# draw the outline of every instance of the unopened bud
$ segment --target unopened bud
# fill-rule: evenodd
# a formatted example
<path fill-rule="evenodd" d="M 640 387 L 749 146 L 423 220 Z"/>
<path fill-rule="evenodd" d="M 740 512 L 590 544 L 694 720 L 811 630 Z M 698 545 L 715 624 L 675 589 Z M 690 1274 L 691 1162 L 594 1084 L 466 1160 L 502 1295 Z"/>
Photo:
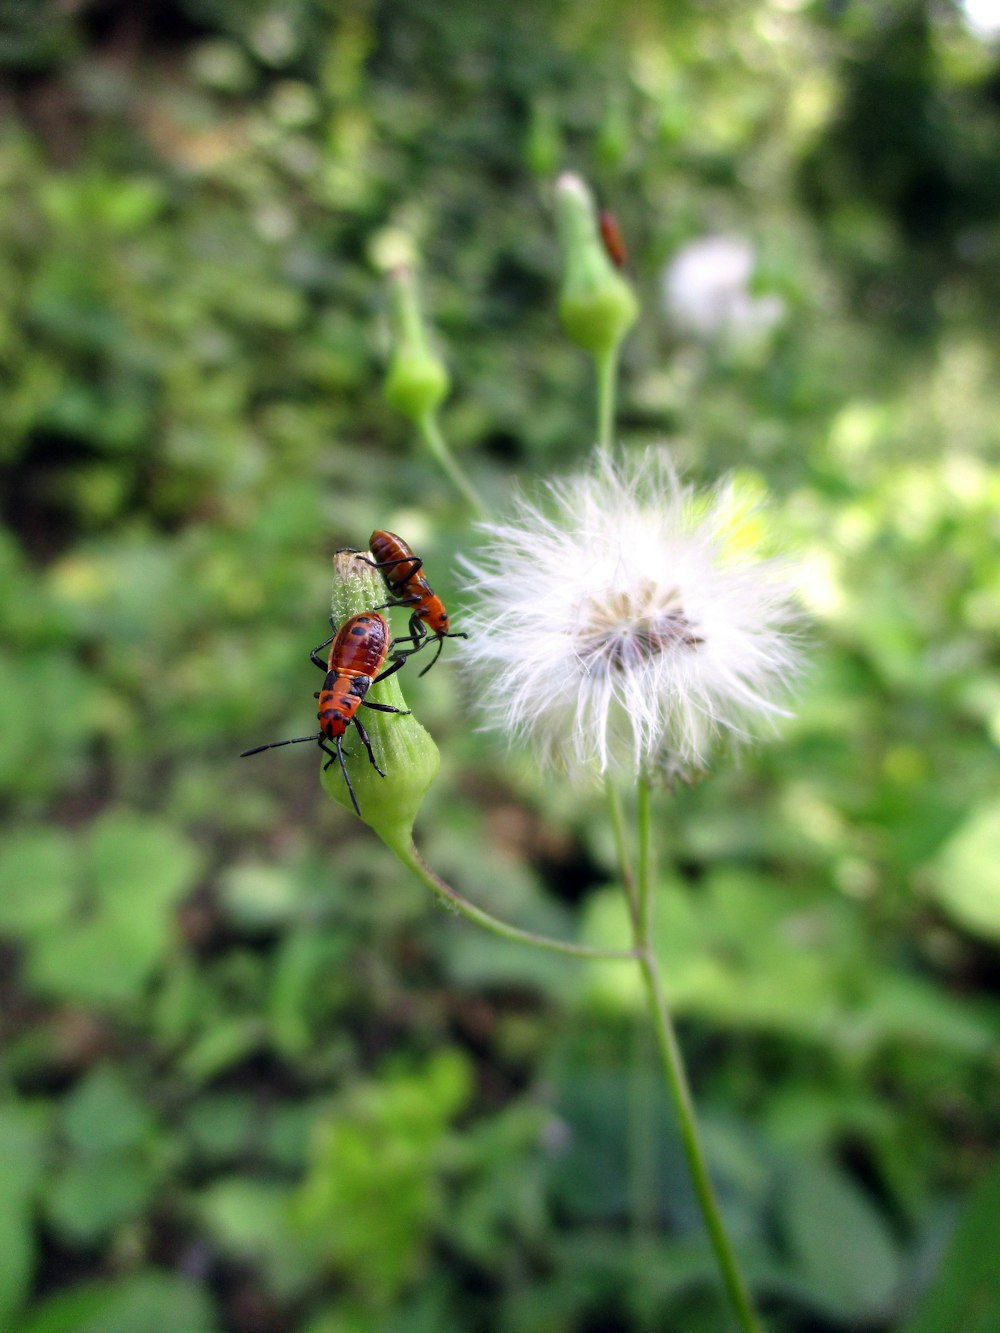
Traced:
<path fill-rule="evenodd" d="M 384 777 L 374 768 L 354 726 L 345 737 L 350 754 L 345 753 L 345 764 L 362 818 L 393 851 L 411 846 L 412 828 L 424 796 L 436 778 L 441 760 L 435 741 L 410 713 L 386 713 L 360 705 L 358 712 L 371 743 L 373 755 Z M 371 610 L 385 601 L 385 586 L 378 571 L 368 562 L 367 554 L 341 550 L 334 557 L 334 578 L 331 602 L 332 617 L 338 626 L 349 618 Z M 407 709 L 399 681 L 406 667 L 367 690 L 366 701 Z M 322 770 L 322 783 L 329 796 L 351 811 L 354 805 L 337 762 Z"/>
<path fill-rule="evenodd" d="M 400 414 L 419 424 L 432 414 L 448 394 L 450 383 L 447 369 L 432 347 L 423 320 L 414 271 L 407 265 L 398 265 L 389 274 L 392 303 L 394 344 L 392 360 L 384 386 L 386 401 Z"/>
<path fill-rule="evenodd" d="M 605 247 L 592 197 L 583 181 L 575 174 L 566 172 L 557 181 L 557 214 L 564 255 L 564 271 L 558 309 L 565 332 L 577 344 L 596 357 L 605 356 L 617 347 L 637 318 L 638 304 L 630 285 L 615 267 Z"/>
<path fill-rule="evenodd" d="M 528 131 L 524 146 L 524 153 L 527 166 L 536 176 L 547 178 L 555 171 L 562 157 L 563 151 L 561 127 L 552 103 L 546 99 L 537 99 L 531 104 Z"/>

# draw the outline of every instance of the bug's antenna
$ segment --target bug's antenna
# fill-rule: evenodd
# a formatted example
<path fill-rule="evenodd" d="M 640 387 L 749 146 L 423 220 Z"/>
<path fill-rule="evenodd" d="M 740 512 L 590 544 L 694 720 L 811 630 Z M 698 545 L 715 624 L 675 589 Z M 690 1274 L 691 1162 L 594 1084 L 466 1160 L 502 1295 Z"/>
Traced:
<path fill-rule="evenodd" d="M 271 743 L 259 746 L 240 753 L 240 757 L 247 757 L 264 751 L 273 748 L 279 748 L 285 745 L 321 740 L 323 733 L 318 733 L 314 735 L 300 738 L 295 738 L 279 742 Z"/>

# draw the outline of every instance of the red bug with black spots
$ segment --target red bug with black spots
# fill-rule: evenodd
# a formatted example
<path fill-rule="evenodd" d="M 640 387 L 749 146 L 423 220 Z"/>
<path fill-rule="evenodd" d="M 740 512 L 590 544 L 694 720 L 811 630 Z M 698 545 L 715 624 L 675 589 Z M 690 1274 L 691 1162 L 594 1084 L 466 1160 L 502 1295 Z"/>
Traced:
<path fill-rule="evenodd" d="M 314 741 L 329 758 L 323 769 L 328 769 L 335 759 L 339 762 L 356 813 L 360 816 L 360 808 L 344 762 L 342 739 L 351 723 L 356 728 L 372 765 L 381 776 L 386 776 L 375 759 L 369 737 L 357 713 L 361 705 L 379 712 L 407 714 L 408 710 L 369 701 L 364 697 L 372 685 L 385 679 L 401 668 L 407 658 L 405 654 L 393 659 L 389 667 L 383 669 L 390 647 L 390 630 L 384 617 L 374 611 L 352 616 L 331 637 L 310 651 L 310 660 L 327 674 L 323 687 L 314 696 L 318 701 L 319 732 L 313 735 L 263 745 L 240 753 L 244 757 L 286 745 Z M 329 645 L 329 654 L 325 663 L 318 653 Z"/>
<path fill-rule="evenodd" d="M 388 590 L 394 600 L 385 603 L 379 610 L 399 606 L 410 607 L 409 634 L 393 641 L 393 650 L 401 643 L 410 642 L 414 647 L 398 654 L 393 651 L 393 660 L 403 660 L 419 651 L 433 638 L 438 643 L 435 656 L 419 675 L 424 674 L 438 661 L 445 637 L 467 638 L 466 633 L 450 631 L 450 617 L 441 599 L 433 590 L 422 572 L 423 562 L 399 535 L 383 530 L 375 530 L 370 537 L 369 548 L 372 558 L 367 562 L 379 569 Z"/>
<path fill-rule="evenodd" d="M 598 220 L 601 237 L 606 251 L 615 266 L 620 269 L 625 267 L 628 261 L 628 251 L 616 216 L 610 210 L 604 209 L 600 211 Z"/>

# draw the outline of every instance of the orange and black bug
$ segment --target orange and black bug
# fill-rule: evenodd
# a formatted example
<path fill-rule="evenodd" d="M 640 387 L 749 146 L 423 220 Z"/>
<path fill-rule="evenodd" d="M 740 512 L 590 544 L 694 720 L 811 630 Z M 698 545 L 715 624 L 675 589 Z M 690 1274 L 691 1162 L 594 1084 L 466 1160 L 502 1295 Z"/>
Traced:
<path fill-rule="evenodd" d="M 373 559 L 367 562 L 378 568 L 393 599 L 377 610 L 401 605 L 411 609 L 408 635 L 393 641 L 393 650 L 400 643 L 410 643 L 414 646 L 408 651 L 393 655 L 393 660 L 403 660 L 417 652 L 433 637 L 437 642 L 437 653 L 420 674 L 424 675 L 437 660 L 446 637 L 469 637 L 462 632 L 450 632 L 450 620 L 441 598 L 434 592 L 422 572 L 423 562 L 399 536 L 384 530 L 375 530 L 369 540 L 369 550 Z"/>
<path fill-rule="evenodd" d="M 617 220 L 614 214 L 608 210 L 600 210 L 598 222 L 601 236 L 606 251 L 617 268 L 623 268 L 628 260 L 628 251 Z"/>
<path fill-rule="evenodd" d="M 328 769 L 335 759 L 339 762 L 356 813 L 360 816 L 360 810 L 344 761 L 341 738 L 353 722 L 367 751 L 371 764 L 381 776 L 385 776 L 375 759 L 369 737 L 357 713 L 360 705 L 380 712 L 403 713 L 409 711 L 366 700 L 365 696 L 370 687 L 399 670 L 405 661 L 405 654 L 383 670 L 390 645 L 390 630 L 385 618 L 374 611 L 350 617 L 335 634 L 310 651 L 310 660 L 327 674 L 323 687 L 316 695 L 320 730 L 317 734 L 264 745 L 242 752 L 241 758 L 285 745 L 314 741 L 330 757 L 323 769 Z M 329 645 L 329 654 L 325 663 L 318 653 Z M 335 749 L 329 749 L 329 741 L 335 742 Z"/>

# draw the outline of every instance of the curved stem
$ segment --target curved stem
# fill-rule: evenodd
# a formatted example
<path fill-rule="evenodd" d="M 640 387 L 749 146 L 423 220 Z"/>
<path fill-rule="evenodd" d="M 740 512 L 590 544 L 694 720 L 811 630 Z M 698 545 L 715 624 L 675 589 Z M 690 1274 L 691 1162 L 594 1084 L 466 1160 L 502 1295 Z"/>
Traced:
<path fill-rule="evenodd" d="M 435 415 L 430 413 L 422 418 L 419 424 L 420 432 L 431 453 L 480 519 L 487 517 L 487 509 L 474 486 L 456 460 L 442 434 Z"/>
<path fill-rule="evenodd" d="M 609 950 L 556 939 L 509 925 L 474 905 L 427 866 L 413 842 L 406 846 L 387 843 L 396 856 L 425 884 L 446 907 L 494 934 L 506 939 L 554 952 L 583 958 L 609 960 L 635 960 L 640 956 L 635 950 Z"/>
<path fill-rule="evenodd" d="M 760 1328 L 746 1284 L 739 1267 L 716 1201 L 699 1133 L 695 1110 L 679 1045 L 666 1002 L 659 963 L 652 946 L 652 897 L 650 799 L 650 785 L 640 779 L 638 817 L 639 851 L 637 875 L 638 921 L 635 938 L 651 1021 L 665 1072 L 667 1088 L 677 1117 L 683 1148 L 700 1208 L 727 1292 L 744 1333 L 759 1333 Z"/>
<path fill-rule="evenodd" d="M 619 345 L 596 357 L 598 425 L 598 449 L 601 456 L 609 458 L 613 449 Z"/>

